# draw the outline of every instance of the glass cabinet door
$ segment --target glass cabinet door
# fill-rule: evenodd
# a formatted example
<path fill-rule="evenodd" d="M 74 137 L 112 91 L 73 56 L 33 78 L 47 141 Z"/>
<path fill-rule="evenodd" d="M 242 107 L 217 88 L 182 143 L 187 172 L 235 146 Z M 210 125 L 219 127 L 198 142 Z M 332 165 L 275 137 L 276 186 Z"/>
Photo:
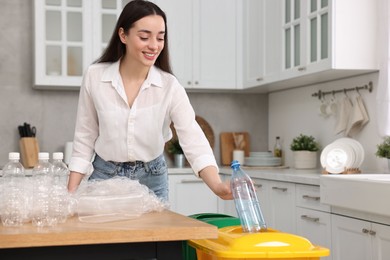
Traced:
<path fill-rule="evenodd" d="M 98 21 L 97 28 L 95 31 L 95 37 L 96 37 L 95 41 L 99 43 L 94 52 L 93 56 L 94 60 L 100 57 L 102 53 L 107 46 L 113 34 L 117 20 L 123 8 L 127 3 L 132 0 L 93 0 L 97 2 L 96 3 L 94 14 L 98 16 L 96 21 Z"/>
<path fill-rule="evenodd" d="M 284 69 L 289 69 L 293 67 L 301 66 L 301 35 L 302 25 L 301 4 L 301 0 L 284 0 L 284 10 L 283 29 L 284 33 L 283 37 L 284 41 Z"/>
<path fill-rule="evenodd" d="M 34 86 L 37 88 L 45 88 L 56 89 L 63 88 L 67 89 L 80 87 L 84 71 L 94 61 L 101 56 L 102 52 L 107 45 L 113 32 L 117 20 L 123 8 L 130 0 L 35 0 L 34 5 L 35 15 L 34 19 L 35 23 L 35 78 Z"/>
<path fill-rule="evenodd" d="M 35 85 L 42 87 L 48 87 L 57 85 L 66 86 L 79 84 L 88 55 L 86 45 L 86 34 L 83 32 L 86 25 L 86 16 L 85 11 L 88 1 L 76 0 L 35 0 Z"/>
<path fill-rule="evenodd" d="M 328 58 L 329 54 L 329 11 L 328 0 L 310 0 L 308 16 L 308 20 L 309 30 L 308 28 L 309 36 L 309 46 L 308 51 L 309 63 L 313 63 Z"/>
<path fill-rule="evenodd" d="M 329 13 L 329 0 L 284 0 L 283 34 L 284 50 L 284 55 L 283 68 L 286 70 L 293 68 L 298 68 L 298 71 L 306 70 L 306 66 L 312 63 L 316 63 L 329 58 L 329 50 L 330 46 L 329 31 L 330 24 Z"/>

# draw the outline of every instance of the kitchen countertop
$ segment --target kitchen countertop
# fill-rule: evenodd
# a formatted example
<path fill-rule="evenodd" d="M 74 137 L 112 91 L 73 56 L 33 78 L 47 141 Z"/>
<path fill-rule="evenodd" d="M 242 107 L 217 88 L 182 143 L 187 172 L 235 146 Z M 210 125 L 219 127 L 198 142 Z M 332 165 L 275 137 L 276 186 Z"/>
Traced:
<path fill-rule="evenodd" d="M 138 218 L 130 220 L 102 223 L 83 223 L 79 221 L 77 217 L 69 218 L 66 223 L 52 227 L 38 228 L 29 223 L 19 227 L 5 227 L 0 225 L 0 248 L 38 247 L 72 245 L 104 244 L 111 243 L 156 242 L 163 241 L 178 241 L 182 240 L 215 238 L 218 236 L 216 227 L 200 221 L 167 210 L 160 212 L 155 212 L 147 213 Z"/>
<path fill-rule="evenodd" d="M 245 166 L 241 168 L 252 178 L 257 178 L 270 180 L 290 182 L 312 185 L 320 185 L 321 169 L 317 169 L 299 170 L 292 168 L 275 168 L 245 167 Z M 168 170 L 169 174 L 175 175 L 176 174 L 193 174 L 192 168 L 169 168 Z M 231 175 L 231 168 L 226 166 L 220 166 L 220 174 L 225 175 Z"/>

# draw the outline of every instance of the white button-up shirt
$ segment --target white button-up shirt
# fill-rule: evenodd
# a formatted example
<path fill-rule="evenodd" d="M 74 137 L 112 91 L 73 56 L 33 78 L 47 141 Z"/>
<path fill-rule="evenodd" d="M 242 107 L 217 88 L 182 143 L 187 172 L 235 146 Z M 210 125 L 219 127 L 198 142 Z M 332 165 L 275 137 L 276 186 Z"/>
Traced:
<path fill-rule="evenodd" d="M 88 69 L 84 77 L 80 92 L 72 156 L 69 166 L 70 170 L 86 174 L 91 168 L 91 161 L 95 152 L 102 158 L 107 161 L 124 162 L 137 160 L 147 162 L 153 160 L 163 153 L 165 143 L 173 137 L 169 126 L 173 122 L 181 145 L 188 161 L 196 174 L 205 167 L 211 165 L 217 167 L 216 161 L 208 141 L 199 125 L 195 120 L 195 114 L 184 88 L 180 84 L 174 76 L 161 70 L 154 66 L 150 68 L 147 78 L 142 85 L 138 94 L 130 109 L 119 71 L 119 61 L 114 63 L 99 63 L 91 65 Z"/>

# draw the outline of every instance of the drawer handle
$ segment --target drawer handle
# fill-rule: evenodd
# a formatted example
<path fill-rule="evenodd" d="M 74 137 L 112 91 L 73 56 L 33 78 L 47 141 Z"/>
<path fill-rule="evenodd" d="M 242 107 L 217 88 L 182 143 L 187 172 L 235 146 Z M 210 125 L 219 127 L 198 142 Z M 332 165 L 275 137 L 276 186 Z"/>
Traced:
<path fill-rule="evenodd" d="M 286 188 L 274 187 L 271 188 L 274 190 L 279 190 L 285 192 L 289 189 Z"/>
<path fill-rule="evenodd" d="M 192 180 L 186 179 L 188 180 L 181 180 L 181 183 L 201 183 L 204 181 L 202 180 Z"/>
<path fill-rule="evenodd" d="M 320 200 L 320 197 L 315 196 L 303 195 L 302 198 L 304 199 L 313 200 L 317 201 Z"/>
<path fill-rule="evenodd" d="M 316 217 L 310 217 L 306 215 L 301 215 L 301 219 L 302 219 L 314 222 L 319 222 L 320 219 Z"/>
<path fill-rule="evenodd" d="M 306 67 L 298 67 L 298 69 L 296 70 L 301 71 L 305 71 L 306 69 Z"/>
<path fill-rule="evenodd" d="M 254 186 L 258 188 L 262 188 L 262 184 L 254 184 Z"/>
<path fill-rule="evenodd" d="M 363 227 L 362 232 L 366 234 L 368 233 L 370 235 L 376 235 L 376 231 L 367 229 L 365 227 L 364 229 Z"/>

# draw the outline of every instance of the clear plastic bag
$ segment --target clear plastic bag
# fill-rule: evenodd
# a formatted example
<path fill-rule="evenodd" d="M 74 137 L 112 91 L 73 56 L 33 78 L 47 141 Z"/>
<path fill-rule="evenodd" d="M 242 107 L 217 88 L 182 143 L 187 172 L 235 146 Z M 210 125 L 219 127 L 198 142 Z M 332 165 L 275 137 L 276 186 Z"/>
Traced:
<path fill-rule="evenodd" d="M 145 213 L 153 211 L 162 211 L 170 206 L 161 200 L 144 185 L 140 184 L 137 180 L 132 180 L 125 177 L 116 177 L 105 180 L 98 180 L 86 182 L 81 184 L 73 198 L 73 203 L 75 207 L 75 213 L 77 213 L 79 220 L 83 222 L 96 223 L 110 222 L 130 219 L 138 217 Z"/>

